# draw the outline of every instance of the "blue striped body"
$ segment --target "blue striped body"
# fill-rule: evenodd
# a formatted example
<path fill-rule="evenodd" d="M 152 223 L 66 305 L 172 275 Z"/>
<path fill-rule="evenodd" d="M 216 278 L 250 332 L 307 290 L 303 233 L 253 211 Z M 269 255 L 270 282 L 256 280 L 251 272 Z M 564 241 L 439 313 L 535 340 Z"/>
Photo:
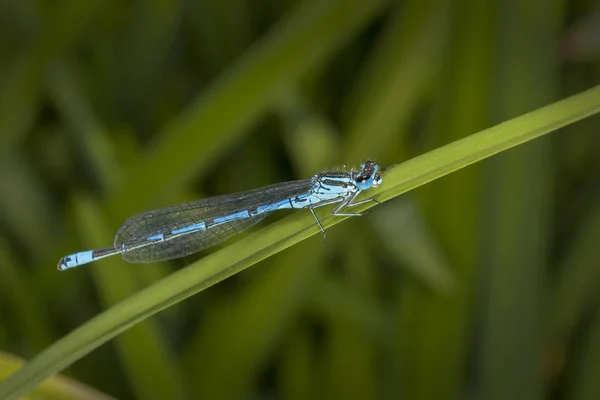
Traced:
<path fill-rule="evenodd" d="M 259 222 L 275 210 L 309 208 L 324 235 L 324 230 L 313 210 L 318 207 L 335 203 L 340 203 L 333 211 L 334 215 L 354 216 L 359 214 L 341 214 L 340 209 L 376 200 L 370 199 L 354 203 L 353 201 L 360 192 L 379 185 L 381 181 L 379 166 L 370 160 L 361 165 L 361 171 L 320 173 L 307 180 L 280 183 L 242 193 L 223 195 L 151 211 L 129 218 L 116 233 L 113 246 L 105 249 L 83 251 L 66 256 L 59 261 L 58 270 L 64 270 L 120 253 L 127 262 L 141 263 L 157 262 L 186 256 L 197 252 L 221 242 L 237 234 Z"/>

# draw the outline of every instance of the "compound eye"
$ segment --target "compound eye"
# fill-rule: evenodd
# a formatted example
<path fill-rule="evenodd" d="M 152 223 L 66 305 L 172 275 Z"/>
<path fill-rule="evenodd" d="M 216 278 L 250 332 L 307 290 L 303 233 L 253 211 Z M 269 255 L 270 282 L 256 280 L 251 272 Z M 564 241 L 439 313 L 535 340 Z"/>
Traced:
<path fill-rule="evenodd" d="M 376 163 L 372 161 L 367 161 L 361 165 L 361 170 L 355 177 L 355 183 L 360 190 L 365 190 L 373 186 L 378 184 L 381 180 L 378 167 Z M 377 182 L 374 181 L 377 180 Z"/>

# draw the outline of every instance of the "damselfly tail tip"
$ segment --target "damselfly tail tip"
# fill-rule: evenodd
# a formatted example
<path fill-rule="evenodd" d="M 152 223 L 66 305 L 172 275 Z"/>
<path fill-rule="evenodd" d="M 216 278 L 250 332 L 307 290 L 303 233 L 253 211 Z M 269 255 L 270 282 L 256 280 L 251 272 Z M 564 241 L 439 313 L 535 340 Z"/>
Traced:
<path fill-rule="evenodd" d="M 58 261 L 57 269 L 60 271 L 64 271 L 79 265 L 78 260 L 79 262 L 78 255 L 79 253 L 75 254 L 74 254 L 63 257 Z"/>
<path fill-rule="evenodd" d="M 66 264 L 66 262 L 65 257 L 64 257 L 60 259 L 57 266 L 57 270 L 62 271 L 63 271 L 68 268 Z"/>

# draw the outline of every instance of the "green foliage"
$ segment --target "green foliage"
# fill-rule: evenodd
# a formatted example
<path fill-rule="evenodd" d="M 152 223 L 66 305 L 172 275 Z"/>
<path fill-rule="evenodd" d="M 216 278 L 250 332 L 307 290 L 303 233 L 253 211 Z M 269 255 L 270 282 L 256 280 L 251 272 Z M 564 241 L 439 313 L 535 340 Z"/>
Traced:
<path fill-rule="evenodd" d="M 181 1 L 117 2 L 0 3 L 0 143 L 0 359 L 0 398 L 67 398 L 222 398 L 279 397 L 288 399 L 325 398 L 495 399 L 594 398 L 599 391 L 599 310 L 600 260 L 596 246 L 600 237 L 600 147 L 598 65 L 588 57 L 594 48 L 572 16 L 593 21 L 576 1 L 452 1 L 407 2 L 344 0 L 288 2 L 229 0 L 210 2 Z M 333 218 L 326 207 L 317 212 L 328 233 L 326 245 L 309 212 L 271 217 L 257 229 L 198 256 L 161 264 L 131 265 L 115 257 L 60 274 L 55 267 L 59 257 L 78 250 L 106 247 L 123 219 L 150 208 L 210 195 L 244 190 L 279 181 L 305 178 L 337 164 L 355 165 L 370 157 L 387 167 L 382 186 L 368 193 L 381 202 L 362 218 Z M 563 37 L 564 52 L 557 54 L 557 37 Z M 15 371 L 20 362 L 10 354 L 31 360 Z M 51 377 L 64 370 L 72 378 Z M 575 59 L 585 53 L 585 64 Z"/>

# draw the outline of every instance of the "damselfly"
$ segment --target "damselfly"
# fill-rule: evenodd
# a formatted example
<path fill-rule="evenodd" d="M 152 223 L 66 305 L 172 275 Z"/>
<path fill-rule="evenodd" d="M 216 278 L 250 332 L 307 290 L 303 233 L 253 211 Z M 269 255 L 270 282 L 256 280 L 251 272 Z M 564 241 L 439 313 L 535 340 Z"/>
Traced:
<path fill-rule="evenodd" d="M 246 192 L 217 196 L 146 212 L 127 219 L 117 232 L 112 247 L 75 253 L 61 258 L 58 264 L 58 270 L 64 270 L 82 265 L 112 255 L 121 254 L 124 260 L 133 263 L 151 263 L 183 257 L 215 245 L 245 230 L 264 219 L 267 215 L 276 210 L 309 208 L 325 238 L 325 231 L 313 209 L 335 203 L 339 203 L 332 211 L 333 216 L 360 216 L 360 213 L 344 213 L 343 209 L 370 202 L 378 202 L 372 198 L 360 201 L 354 201 L 361 192 L 382 184 L 380 167 L 374 161 L 367 161 L 361 165 L 361 171 L 339 172 L 322 172 L 309 179 L 275 184 Z"/>

